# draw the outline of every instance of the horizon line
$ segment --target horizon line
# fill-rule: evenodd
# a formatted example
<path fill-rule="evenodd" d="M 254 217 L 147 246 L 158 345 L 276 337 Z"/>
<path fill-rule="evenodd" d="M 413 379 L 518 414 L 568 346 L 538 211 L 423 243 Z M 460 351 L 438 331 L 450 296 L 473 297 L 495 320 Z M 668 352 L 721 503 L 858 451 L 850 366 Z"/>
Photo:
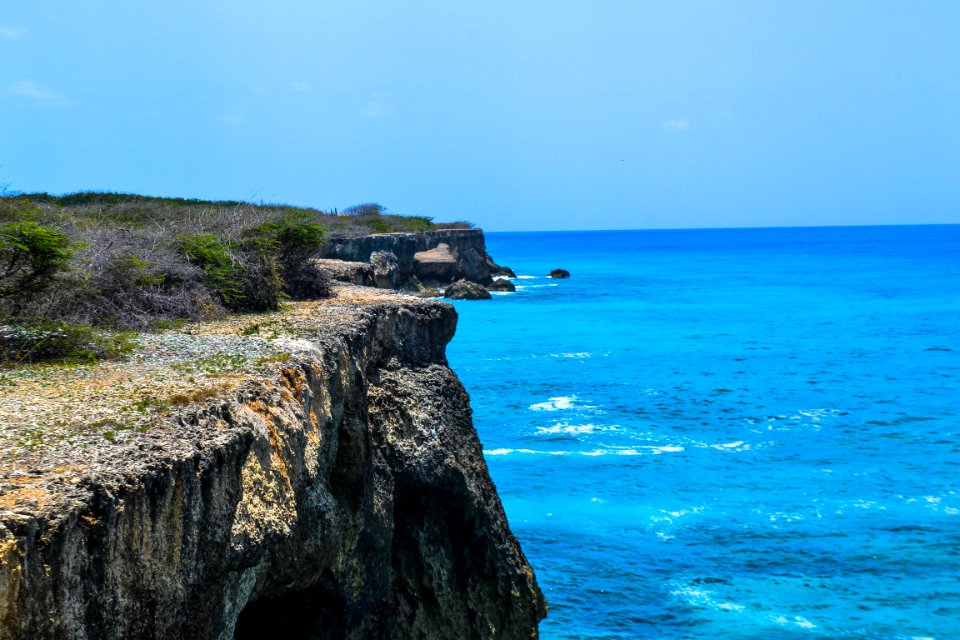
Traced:
<path fill-rule="evenodd" d="M 692 231 L 778 230 L 783 229 L 820 229 L 912 227 L 960 226 L 960 221 L 957 222 L 937 223 L 897 223 L 863 224 L 811 225 L 785 225 L 751 226 L 740 227 L 736 226 L 720 227 L 670 227 L 630 228 L 598 229 L 550 229 L 528 230 L 489 230 L 481 226 L 475 227 L 486 233 L 592 233 L 627 232 Z"/>

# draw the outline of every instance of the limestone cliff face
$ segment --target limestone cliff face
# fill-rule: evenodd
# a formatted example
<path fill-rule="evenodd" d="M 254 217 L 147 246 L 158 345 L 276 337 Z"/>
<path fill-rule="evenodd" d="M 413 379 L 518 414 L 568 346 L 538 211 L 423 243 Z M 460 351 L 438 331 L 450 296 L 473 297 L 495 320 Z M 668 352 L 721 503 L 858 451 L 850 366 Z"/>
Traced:
<path fill-rule="evenodd" d="M 97 470 L 30 508 L 0 510 L 0 639 L 119 639 L 342 638 L 534 638 L 547 608 L 528 563 L 508 526 L 472 425 L 468 396 L 445 360 L 445 347 L 455 331 L 456 314 L 450 305 L 379 293 L 371 303 L 330 307 L 308 336 L 309 347 L 279 369 L 278 377 L 246 383 L 230 397 L 180 416 L 175 423 L 149 431 L 127 444 L 98 452 Z"/>
<path fill-rule="evenodd" d="M 396 264 L 389 271 L 388 281 L 378 277 L 378 287 L 401 287 L 414 283 L 415 279 L 430 280 L 432 273 L 418 270 L 416 254 L 434 249 L 441 245 L 447 245 L 455 258 L 459 270 L 443 281 L 450 281 L 461 278 L 482 284 L 490 284 L 493 276 L 506 272 L 503 268 L 497 265 L 487 253 L 483 231 L 479 229 L 456 229 L 429 232 L 377 234 L 352 238 L 333 238 L 324 249 L 322 257 L 354 262 L 376 262 L 380 255 L 396 256 Z"/>

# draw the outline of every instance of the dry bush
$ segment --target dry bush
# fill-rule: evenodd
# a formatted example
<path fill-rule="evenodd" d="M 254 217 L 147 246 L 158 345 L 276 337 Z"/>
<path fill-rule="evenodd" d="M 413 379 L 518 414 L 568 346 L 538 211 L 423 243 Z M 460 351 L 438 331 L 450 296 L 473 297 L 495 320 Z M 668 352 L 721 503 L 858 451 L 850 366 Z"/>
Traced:
<path fill-rule="evenodd" d="M 329 296 L 331 282 L 312 262 L 326 238 L 325 229 L 338 237 L 400 231 L 424 231 L 437 228 L 430 218 L 389 215 L 381 205 L 360 205 L 349 216 L 284 205 L 260 205 L 230 201 L 205 201 L 124 194 L 87 192 L 60 196 L 46 194 L 0 195 L 0 224 L 10 220 L 26 220 L 48 231 L 47 238 L 63 238 L 70 250 L 53 256 L 53 267 L 42 272 L 42 286 L 13 288 L 22 294 L 14 298 L 0 296 L 0 320 L 15 318 L 140 330 L 170 321 L 208 317 L 228 310 L 253 311 L 276 309 L 284 297 L 315 298 Z"/>

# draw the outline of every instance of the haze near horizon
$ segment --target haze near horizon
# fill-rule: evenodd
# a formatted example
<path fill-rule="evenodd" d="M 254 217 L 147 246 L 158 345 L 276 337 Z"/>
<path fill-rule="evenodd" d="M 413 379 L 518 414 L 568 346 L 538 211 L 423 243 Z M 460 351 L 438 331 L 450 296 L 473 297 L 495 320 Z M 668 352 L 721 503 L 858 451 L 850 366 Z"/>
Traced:
<path fill-rule="evenodd" d="M 327 209 L 376 200 L 396 213 L 471 220 L 489 231 L 960 223 L 960 73 L 960 5 L 950 2 L 726 2 L 546 1 L 466 3 L 307 2 L 296 0 L 131 5 L 112 0 L 52 2 L 7 7 L 0 21 L 0 181 L 14 191 L 128 191 L 156 195 L 293 203 Z"/>

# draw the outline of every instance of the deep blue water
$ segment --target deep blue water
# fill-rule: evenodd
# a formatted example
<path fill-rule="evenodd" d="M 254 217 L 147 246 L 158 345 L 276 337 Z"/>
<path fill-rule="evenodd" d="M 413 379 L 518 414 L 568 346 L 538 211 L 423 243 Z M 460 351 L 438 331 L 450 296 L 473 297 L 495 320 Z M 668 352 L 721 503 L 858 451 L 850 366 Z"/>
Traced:
<path fill-rule="evenodd" d="M 541 629 L 543 638 L 883 638 L 960 639 L 960 226 L 487 234 L 490 254 L 520 273 L 518 293 L 497 295 L 493 302 L 456 302 L 461 321 L 448 357 L 470 393 L 486 458 L 511 523 L 552 607 Z M 540 277 L 556 266 L 572 271 L 571 280 L 555 281 Z"/>

